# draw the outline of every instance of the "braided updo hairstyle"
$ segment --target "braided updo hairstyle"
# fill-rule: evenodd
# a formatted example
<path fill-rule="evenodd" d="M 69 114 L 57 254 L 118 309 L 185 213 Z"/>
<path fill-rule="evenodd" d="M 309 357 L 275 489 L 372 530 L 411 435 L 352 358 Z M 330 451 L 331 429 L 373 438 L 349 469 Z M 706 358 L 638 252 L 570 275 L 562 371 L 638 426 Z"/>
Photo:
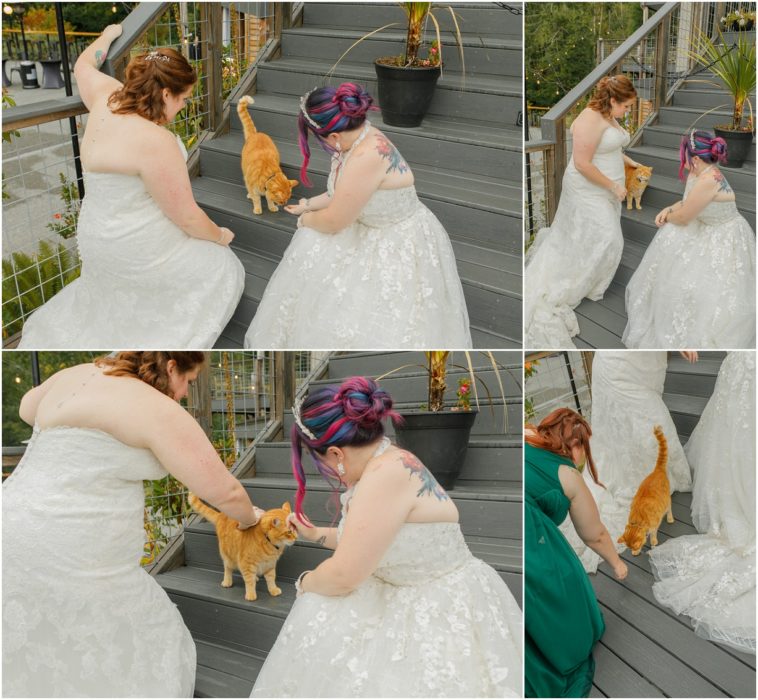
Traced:
<path fill-rule="evenodd" d="M 331 133 L 352 130 L 360 127 L 365 123 L 367 111 L 379 109 L 373 105 L 373 98 L 363 87 L 351 82 L 345 82 L 336 87 L 324 87 L 318 88 L 309 93 L 303 107 L 308 117 L 307 119 L 301 108 L 298 119 L 299 145 L 303 159 L 300 174 L 300 181 L 307 186 L 312 185 L 307 176 L 307 169 L 310 158 L 310 148 L 308 142 L 309 133 L 312 132 L 326 151 L 333 154 L 334 150 L 324 139 Z M 317 127 L 310 123 L 308 118 L 315 123 Z"/>
<path fill-rule="evenodd" d="M 135 113 L 153 122 L 161 123 L 165 122 L 165 109 L 162 92 L 166 88 L 174 96 L 179 95 L 197 82 L 197 73 L 184 56 L 173 48 L 164 47 L 133 57 L 126 68 L 124 86 L 110 95 L 108 105 L 115 114 L 130 114 Z"/>
<path fill-rule="evenodd" d="M 174 360 L 179 373 L 184 374 L 203 364 L 205 360 L 204 353 L 199 351 L 128 351 L 119 353 L 114 357 L 102 357 L 95 360 L 95 366 L 110 368 L 103 373 L 108 376 L 124 376 L 138 378 L 164 394 L 169 395 L 169 377 L 167 367 L 169 361 Z"/>
<path fill-rule="evenodd" d="M 686 162 L 691 168 L 693 156 L 697 156 L 708 163 L 727 163 L 727 145 L 724 139 L 711 132 L 702 130 L 694 130 L 681 138 L 680 147 L 680 163 L 679 176 L 680 180 L 684 180 L 684 168 Z"/>
<path fill-rule="evenodd" d="M 600 80 L 595 87 L 590 101 L 588 107 L 599 112 L 606 118 L 610 117 L 611 113 L 611 97 L 618 102 L 624 102 L 638 95 L 630 79 L 622 74 L 613 76 L 608 76 Z"/>
<path fill-rule="evenodd" d="M 578 446 L 584 449 L 589 470 L 594 482 L 599 484 L 590 446 L 591 428 L 588 422 L 579 414 L 569 408 L 559 408 L 549 414 L 536 426 L 529 424 L 525 426 L 537 434 L 533 436 L 525 436 L 525 441 L 533 446 L 564 456 L 573 461 L 572 448 Z"/>
<path fill-rule="evenodd" d="M 295 512 L 302 523 L 306 521 L 301 509 L 306 489 L 306 477 L 302 462 L 302 450 L 304 446 L 310 454 L 316 468 L 333 488 L 336 496 L 342 480 L 337 472 L 320 460 L 330 446 L 347 446 L 356 447 L 371 443 L 384 435 L 383 419 L 391 418 L 395 424 L 402 422 L 401 416 L 392 409 L 393 401 L 387 392 L 380 388 L 373 379 L 358 376 L 347 379 L 339 386 L 333 385 L 320 388 L 310 393 L 299 408 L 299 416 L 302 424 L 313 437 L 307 435 L 295 421 L 291 430 L 292 460 L 293 473 L 298 485 L 295 501 Z"/>

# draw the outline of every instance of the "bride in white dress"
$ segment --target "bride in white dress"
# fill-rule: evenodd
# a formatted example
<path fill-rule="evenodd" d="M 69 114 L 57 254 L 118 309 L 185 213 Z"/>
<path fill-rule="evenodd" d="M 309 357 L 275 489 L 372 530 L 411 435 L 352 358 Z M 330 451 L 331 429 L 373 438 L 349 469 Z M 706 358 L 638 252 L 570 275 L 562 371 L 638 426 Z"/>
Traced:
<path fill-rule="evenodd" d="M 362 88 L 352 83 L 315 89 L 302 98 L 299 119 L 300 145 L 304 158 L 300 181 L 309 186 L 306 170 L 310 157 L 308 135 L 312 133 L 333 158 L 326 192 L 284 209 L 299 217 L 297 231 L 269 282 L 245 339 L 245 348 L 341 348 L 346 349 L 422 347 L 470 348 L 472 344 L 467 311 L 452 245 L 442 225 L 416 195 L 413 173 L 393 144 L 365 118 L 373 100 Z"/>
<path fill-rule="evenodd" d="M 236 308 L 244 286 L 244 268 L 229 246 L 234 233 L 213 223 L 194 201 L 185 161 L 187 154 L 181 141 L 162 126 L 172 121 L 190 97 L 198 75 L 184 57 L 173 49 L 163 48 L 132 58 L 123 84 L 99 71 L 111 42 L 121 34 L 121 26 L 112 24 L 77 60 L 75 74 L 79 93 L 90 114 L 80 150 L 86 191 L 80 210 L 76 239 L 82 264 L 81 275 L 26 319 L 19 347 L 31 349 L 174 348 L 212 348 Z"/>
<path fill-rule="evenodd" d="M 662 210 L 656 217 L 656 225 L 660 227 L 626 289 L 626 304 L 628 322 L 622 338 L 626 346 L 632 348 L 755 348 L 755 234 L 737 209 L 734 192 L 717 166 L 727 158 L 726 143 L 707 131 L 693 131 L 682 137 L 680 177 L 686 167 L 690 171 L 683 199 Z"/>
<path fill-rule="evenodd" d="M 592 366 L 592 448 L 599 480 L 606 488 L 595 484 L 588 473 L 584 473 L 585 480 L 597 504 L 601 519 L 615 544 L 625 527 L 631 502 L 641 482 L 652 470 L 656 462 L 658 445 L 652 431 L 655 425 L 661 425 L 668 444 L 668 463 L 667 468 L 671 491 L 690 491 L 692 487 L 690 469 L 670 413 L 662 398 L 667 367 L 667 352 L 595 351 Z M 561 529 L 581 559 L 586 571 L 595 572 L 601 559 L 578 538 L 570 521 L 566 520 Z M 696 361 L 697 353 L 682 353 L 691 362 Z M 626 545 L 617 544 L 617 550 L 622 552 Z"/>
<path fill-rule="evenodd" d="M 597 84 L 592 100 L 572 124 L 573 154 L 563 176 L 561 198 L 551 227 L 539 231 L 525 258 L 525 342 L 527 348 L 542 349 L 574 348 L 572 338 L 579 333 L 578 321 L 573 310 L 586 297 L 595 300 L 602 298 L 614 275 L 621 259 L 623 243 L 620 221 L 621 201 L 626 198 L 624 163 L 638 165 L 622 153 L 631 137 L 617 122 L 636 101 L 636 91 L 627 77 L 619 75 L 605 78 Z"/>
<path fill-rule="evenodd" d="M 383 435 L 382 418 L 396 418 L 390 397 L 371 380 L 357 376 L 336 387 L 326 387 L 309 395 L 301 407 L 296 406 L 293 433 L 293 469 L 299 482 L 295 513 L 289 518 L 301 537 L 335 550 L 333 555 L 297 580 L 299 595 L 257 678 L 251 697 L 522 697 L 522 614 L 506 585 L 494 569 L 472 555 L 463 537 L 455 504 L 428 471 L 412 454 L 396 447 Z M 337 528 L 311 526 L 301 511 L 306 479 L 299 454 L 305 445 L 321 474 L 348 487 L 341 497 L 342 517 Z"/>
<path fill-rule="evenodd" d="M 2 522 L 3 697 L 192 697 L 195 678 L 196 648 L 178 610 L 155 580 L 140 565 L 145 537 L 144 524 L 145 501 L 143 481 L 173 476 L 221 510 L 250 527 L 260 517 L 239 481 L 230 475 L 197 422 L 178 404 L 202 366 L 203 352 L 130 352 L 60 371 L 22 397 L 19 413 L 34 429 L 23 459 L 3 485 Z"/>
<path fill-rule="evenodd" d="M 652 586 L 656 600 L 680 614 L 689 615 L 697 635 L 754 654 L 756 649 L 756 592 L 755 543 L 756 539 L 755 356 L 754 352 L 730 352 L 722 364 L 713 393 L 685 449 L 694 473 L 692 508 L 693 523 L 700 534 L 670 539 L 650 552 L 651 567 L 658 581 Z"/>

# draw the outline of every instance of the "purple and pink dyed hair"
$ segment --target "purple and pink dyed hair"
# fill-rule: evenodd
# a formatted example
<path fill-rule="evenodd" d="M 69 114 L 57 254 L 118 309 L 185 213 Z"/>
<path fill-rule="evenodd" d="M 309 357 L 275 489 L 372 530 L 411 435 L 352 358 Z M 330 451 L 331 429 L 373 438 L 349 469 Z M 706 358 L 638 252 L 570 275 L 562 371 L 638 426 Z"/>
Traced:
<path fill-rule="evenodd" d="M 316 390 L 309 394 L 300 407 L 300 418 L 306 429 L 315 436 L 315 440 L 305 435 L 295 421 L 291 430 L 292 460 L 293 474 L 298 484 L 295 500 L 295 512 L 302 523 L 308 520 L 303 514 L 302 505 L 306 490 L 306 477 L 302 462 L 303 445 L 307 448 L 318 471 L 333 488 L 336 496 L 342 481 L 337 472 L 323 462 L 318 455 L 324 455 L 330 446 L 359 446 L 372 443 L 384 435 L 383 419 L 390 418 L 397 424 L 402 422 L 402 417 L 392 409 L 393 401 L 387 392 L 383 390 L 370 378 L 357 376 L 347 379 L 339 386 L 331 385 Z"/>
<path fill-rule="evenodd" d="M 317 124 L 318 128 L 309 123 L 302 111 L 298 115 L 299 145 L 303 158 L 300 174 L 301 183 L 310 187 L 311 183 L 307 176 L 307 169 L 310 159 L 310 148 L 308 142 L 309 132 L 313 132 L 324 149 L 332 154 L 335 150 L 325 142 L 325 137 L 334 132 L 348 131 L 362 126 L 370 109 L 379 109 L 373 106 L 373 97 L 360 86 L 354 83 L 346 82 L 336 87 L 323 87 L 315 89 L 308 94 L 304 107 L 310 119 Z"/>
<path fill-rule="evenodd" d="M 693 157 L 696 156 L 709 163 L 726 163 L 727 157 L 727 145 L 723 138 L 717 137 L 711 132 L 699 130 L 695 130 L 682 137 L 680 145 L 680 160 L 679 179 L 684 180 L 684 172 L 685 162 L 691 166 Z"/>

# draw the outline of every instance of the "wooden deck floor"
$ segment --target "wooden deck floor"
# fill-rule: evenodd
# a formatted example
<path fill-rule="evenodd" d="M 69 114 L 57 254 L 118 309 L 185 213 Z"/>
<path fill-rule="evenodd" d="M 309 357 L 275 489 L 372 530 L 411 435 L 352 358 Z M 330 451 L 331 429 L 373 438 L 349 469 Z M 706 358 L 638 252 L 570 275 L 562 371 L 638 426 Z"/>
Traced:
<path fill-rule="evenodd" d="M 595 648 L 596 670 L 591 697 L 733 697 L 756 698 L 755 657 L 705 640 L 695 635 L 688 618 L 659 605 L 652 593 L 653 581 L 646 550 L 635 558 L 628 550 L 622 555 L 629 567 L 629 576 L 622 583 L 614 579 L 610 568 L 605 562 L 591 579 L 606 622 L 606 632 Z M 674 524 L 663 522 L 659 531 L 659 543 L 671 537 L 697 533 L 692 524 L 690 512 L 691 494 L 674 493 Z"/>

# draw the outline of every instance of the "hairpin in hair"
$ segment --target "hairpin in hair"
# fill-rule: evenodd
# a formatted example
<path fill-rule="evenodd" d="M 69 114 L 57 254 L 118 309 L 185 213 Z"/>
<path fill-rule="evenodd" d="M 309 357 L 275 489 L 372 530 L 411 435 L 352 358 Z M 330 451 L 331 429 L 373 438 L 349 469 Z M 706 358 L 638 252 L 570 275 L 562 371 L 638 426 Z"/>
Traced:
<path fill-rule="evenodd" d="M 695 135 L 695 130 L 693 129 L 690 134 L 690 142 L 691 150 L 696 150 L 695 139 L 694 133 Z"/>
<path fill-rule="evenodd" d="M 300 98 L 300 109 L 307 122 L 314 128 L 319 130 L 321 129 L 320 125 L 311 118 L 307 111 L 306 107 L 306 103 L 308 98 L 317 88 L 315 87 Z"/>
<path fill-rule="evenodd" d="M 302 433 L 312 441 L 317 441 L 318 438 L 306 427 L 302 421 L 300 411 L 303 402 L 303 398 L 295 399 L 295 401 L 292 410 L 295 421 Z"/>
<path fill-rule="evenodd" d="M 157 51 L 153 50 L 146 55 L 145 60 L 150 61 L 160 60 L 164 62 L 169 62 L 171 58 L 167 55 L 161 54 Z"/>

